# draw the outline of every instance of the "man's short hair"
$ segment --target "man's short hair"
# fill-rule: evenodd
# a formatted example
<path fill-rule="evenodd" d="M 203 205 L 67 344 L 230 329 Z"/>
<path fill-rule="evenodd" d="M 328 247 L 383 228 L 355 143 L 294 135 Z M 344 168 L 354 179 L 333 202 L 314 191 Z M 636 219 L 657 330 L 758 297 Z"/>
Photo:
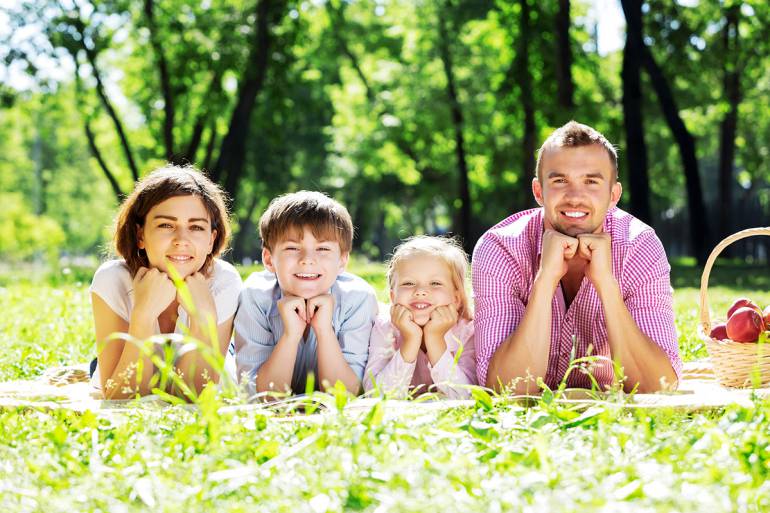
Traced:
<path fill-rule="evenodd" d="M 554 131 L 543 143 L 537 152 L 536 177 L 542 181 L 541 170 L 542 157 L 546 149 L 551 148 L 579 147 L 593 145 L 598 145 L 602 147 L 606 150 L 611 162 L 613 169 L 613 180 L 616 181 L 618 176 L 617 155 L 617 148 L 607 140 L 603 134 L 591 127 L 572 120 Z"/>
<path fill-rule="evenodd" d="M 336 240 L 339 244 L 342 253 L 348 253 L 351 249 L 354 230 L 352 220 L 349 213 L 345 207 L 335 200 L 320 192 L 310 191 L 300 191 L 295 193 L 284 194 L 273 199 L 259 220 L 259 229 L 263 247 L 271 252 L 275 245 L 291 235 L 296 235 L 300 238 L 305 227 L 309 228 L 315 237 L 320 240 Z"/>

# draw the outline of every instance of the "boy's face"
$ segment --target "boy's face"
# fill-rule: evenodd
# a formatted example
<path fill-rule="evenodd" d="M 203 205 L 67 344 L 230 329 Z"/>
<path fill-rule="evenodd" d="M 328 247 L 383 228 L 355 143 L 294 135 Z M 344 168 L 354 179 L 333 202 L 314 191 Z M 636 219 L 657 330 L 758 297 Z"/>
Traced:
<path fill-rule="evenodd" d="M 301 232 L 290 231 L 273 246 L 272 251 L 264 247 L 262 255 L 265 267 L 270 271 L 275 273 L 284 295 L 292 295 L 307 299 L 327 293 L 335 281 L 338 275 L 345 270 L 349 256 L 347 252 L 343 253 L 337 240 L 317 240 L 309 228 L 303 227 Z"/>

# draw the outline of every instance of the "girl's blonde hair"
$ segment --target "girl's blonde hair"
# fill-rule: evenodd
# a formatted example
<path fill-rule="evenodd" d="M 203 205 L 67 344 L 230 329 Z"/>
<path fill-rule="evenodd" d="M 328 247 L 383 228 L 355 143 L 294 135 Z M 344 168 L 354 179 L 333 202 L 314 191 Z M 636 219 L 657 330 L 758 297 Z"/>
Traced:
<path fill-rule="evenodd" d="M 468 320 L 473 319 L 473 313 L 466 287 L 466 282 L 469 266 L 468 257 L 459 242 L 455 238 L 422 235 L 408 238 L 395 248 L 393 255 L 389 261 L 386 276 L 390 290 L 395 289 L 396 269 L 400 262 L 415 256 L 430 256 L 440 260 L 449 266 L 453 284 L 460 295 L 460 306 L 458 312 L 459 316 Z"/>

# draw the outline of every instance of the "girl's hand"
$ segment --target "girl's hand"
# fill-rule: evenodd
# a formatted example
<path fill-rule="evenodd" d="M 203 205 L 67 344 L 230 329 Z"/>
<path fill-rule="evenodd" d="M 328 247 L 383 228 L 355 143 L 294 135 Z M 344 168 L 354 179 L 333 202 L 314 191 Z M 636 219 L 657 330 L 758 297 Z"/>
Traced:
<path fill-rule="evenodd" d="M 155 268 L 149 269 L 144 267 L 140 267 L 133 280 L 134 302 L 135 302 L 134 313 L 144 316 L 148 319 L 156 319 L 175 299 L 177 292 L 172 280 L 164 273 Z"/>
<path fill-rule="evenodd" d="M 431 313 L 430 319 L 423 328 L 427 337 L 439 337 L 443 339 L 444 335 L 458 322 L 458 312 L 455 305 L 444 305 L 436 307 Z"/>
<path fill-rule="evenodd" d="M 414 362 L 422 344 L 423 332 L 422 328 L 414 322 L 413 316 L 410 310 L 402 305 L 398 304 L 391 305 L 391 321 L 401 334 L 403 339 L 400 351 L 405 362 Z"/>
<path fill-rule="evenodd" d="M 208 316 L 212 316 L 216 324 L 217 321 L 217 315 L 215 302 L 211 293 L 209 280 L 201 272 L 199 272 L 189 275 L 185 278 L 185 283 L 189 291 L 193 301 L 194 307 L 201 321 L 207 322 Z M 185 305 L 178 296 L 178 300 L 189 314 L 189 305 Z"/>
<path fill-rule="evenodd" d="M 394 325 L 399 331 L 405 340 L 412 340 L 416 339 L 420 343 L 422 339 L 422 328 L 414 322 L 412 313 L 408 308 L 398 304 L 391 305 L 391 320 Z"/>

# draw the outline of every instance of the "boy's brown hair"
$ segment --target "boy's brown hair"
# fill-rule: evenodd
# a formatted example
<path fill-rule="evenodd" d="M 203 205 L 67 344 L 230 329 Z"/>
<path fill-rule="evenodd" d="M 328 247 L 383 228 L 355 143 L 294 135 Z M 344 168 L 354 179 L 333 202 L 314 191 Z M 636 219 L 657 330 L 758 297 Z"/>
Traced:
<path fill-rule="evenodd" d="M 617 159 L 617 149 L 607 140 L 605 136 L 595 129 L 587 125 L 582 124 L 572 120 L 554 131 L 543 143 L 537 152 L 536 176 L 542 183 L 541 164 L 543 153 L 549 148 L 581 147 L 583 146 L 598 145 L 605 149 L 610 159 L 613 169 L 613 180 L 617 180 L 618 172 Z"/>
<path fill-rule="evenodd" d="M 214 182 L 192 166 L 183 167 L 169 164 L 152 172 L 137 182 L 133 191 L 123 202 L 115 219 L 114 238 L 114 251 L 125 260 L 132 278 L 140 267 L 150 267 L 146 252 L 139 248 L 138 227 L 144 226 L 147 214 L 153 207 L 170 198 L 189 195 L 199 197 L 203 203 L 210 217 L 211 229 L 217 231 L 211 253 L 207 256 L 201 271 L 205 274 L 209 273 L 214 259 L 224 252 L 228 245 L 231 233 L 229 216 L 224 193 Z"/>
<path fill-rule="evenodd" d="M 259 227 L 263 248 L 272 251 L 276 244 L 292 232 L 301 234 L 304 227 L 308 227 L 316 238 L 320 240 L 336 240 L 339 244 L 342 253 L 349 253 L 352 247 L 354 229 L 351 217 L 346 208 L 335 200 L 320 192 L 310 191 L 300 191 L 279 196 L 271 201 L 267 209 L 260 218 Z"/>

